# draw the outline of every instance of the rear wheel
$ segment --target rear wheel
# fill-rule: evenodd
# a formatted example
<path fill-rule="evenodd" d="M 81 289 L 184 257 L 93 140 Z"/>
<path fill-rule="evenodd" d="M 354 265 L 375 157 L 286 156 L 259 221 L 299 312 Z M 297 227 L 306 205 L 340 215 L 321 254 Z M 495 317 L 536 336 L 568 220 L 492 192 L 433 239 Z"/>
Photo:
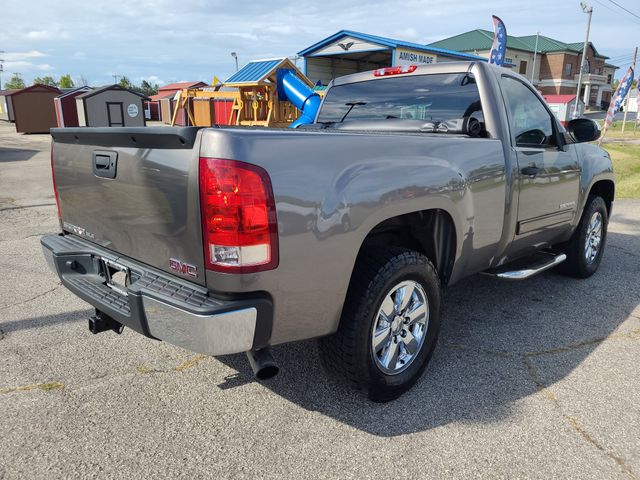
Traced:
<path fill-rule="evenodd" d="M 395 399 L 412 386 L 424 370 L 434 350 L 440 326 L 440 291 L 439 280 L 434 267 L 428 259 L 415 251 L 394 248 L 376 249 L 369 249 L 360 255 L 348 293 L 338 331 L 334 335 L 319 340 L 321 356 L 326 367 L 334 373 L 352 383 L 367 393 L 370 399 L 382 402 Z"/>
<path fill-rule="evenodd" d="M 560 266 L 560 270 L 568 275 L 578 278 L 586 278 L 592 275 L 598 269 L 604 250 L 608 224 L 608 213 L 605 201 L 600 196 L 589 196 L 579 224 L 564 250 L 568 259 Z"/>

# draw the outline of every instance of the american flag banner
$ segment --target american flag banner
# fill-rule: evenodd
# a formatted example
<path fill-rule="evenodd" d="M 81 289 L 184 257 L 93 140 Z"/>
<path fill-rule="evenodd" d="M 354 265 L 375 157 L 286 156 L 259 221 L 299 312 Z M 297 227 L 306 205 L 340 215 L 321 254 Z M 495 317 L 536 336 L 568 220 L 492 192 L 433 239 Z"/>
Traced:
<path fill-rule="evenodd" d="M 618 86 L 612 97 L 611 102 L 604 121 L 603 131 L 599 143 L 601 144 L 607 131 L 607 130 L 613 121 L 615 114 L 620 108 L 630 89 L 634 79 L 634 68 L 632 65 L 628 70 L 624 77 L 620 81 Z"/>
<path fill-rule="evenodd" d="M 507 44 L 507 31 L 504 22 L 497 16 L 493 15 L 492 18 L 494 26 L 494 37 L 492 47 L 490 53 L 489 63 L 501 66 L 504 62 Z"/>

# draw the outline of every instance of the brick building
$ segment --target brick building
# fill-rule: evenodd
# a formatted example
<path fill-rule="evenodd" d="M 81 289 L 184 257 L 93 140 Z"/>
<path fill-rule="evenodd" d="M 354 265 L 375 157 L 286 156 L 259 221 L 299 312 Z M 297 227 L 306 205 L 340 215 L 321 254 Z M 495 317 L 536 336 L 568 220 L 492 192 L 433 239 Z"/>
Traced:
<path fill-rule="evenodd" d="M 509 67 L 530 79 L 543 95 L 560 95 L 575 94 L 576 90 L 584 42 L 566 43 L 544 36 L 529 35 L 520 37 L 508 36 L 506 58 Z M 606 108 L 610 102 L 613 90 L 613 84 L 616 67 L 605 62 L 608 58 L 597 51 L 591 42 L 587 49 L 586 71 L 583 75 L 582 81 L 581 96 L 585 104 L 591 109 Z M 431 43 L 431 47 L 450 49 L 474 54 L 488 58 L 493 40 L 493 32 L 485 30 L 478 29 Z"/>

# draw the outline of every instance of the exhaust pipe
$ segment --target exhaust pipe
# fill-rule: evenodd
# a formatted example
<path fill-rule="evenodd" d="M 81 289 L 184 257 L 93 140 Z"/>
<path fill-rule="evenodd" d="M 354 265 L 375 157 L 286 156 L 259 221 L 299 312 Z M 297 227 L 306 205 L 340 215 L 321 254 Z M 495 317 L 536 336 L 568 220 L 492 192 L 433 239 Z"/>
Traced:
<path fill-rule="evenodd" d="M 260 380 L 267 380 L 277 375 L 279 371 L 279 368 L 274 359 L 268 347 L 257 350 L 251 350 L 246 352 L 247 357 L 250 365 L 256 378 Z"/>
<path fill-rule="evenodd" d="M 88 323 L 89 329 L 93 334 L 97 334 L 106 331 L 111 330 L 117 333 L 117 334 L 121 334 L 124 329 L 124 325 L 123 325 L 101 311 L 96 309 L 96 314 L 90 317 Z"/>

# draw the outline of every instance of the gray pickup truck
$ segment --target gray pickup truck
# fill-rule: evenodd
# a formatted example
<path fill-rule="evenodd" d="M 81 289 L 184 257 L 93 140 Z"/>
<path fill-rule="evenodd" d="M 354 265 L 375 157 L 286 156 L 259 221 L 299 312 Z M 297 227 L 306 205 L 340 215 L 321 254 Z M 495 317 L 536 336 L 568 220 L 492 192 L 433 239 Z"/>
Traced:
<path fill-rule="evenodd" d="M 441 289 L 479 271 L 515 281 L 557 266 L 569 275 L 584 279 L 595 272 L 602 258 L 614 194 L 614 175 L 608 154 L 590 142 L 601 134 L 593 121 L 579 118 L 562 127 L 536 90 L 522 76 L 481 62 L 460 62 L 418 67 L 395 67 L 341 77 L 330 84 L 313 124 L 294 129 L 244 128 L 77 128 L 52 130 L 52 173 L 62 232 L 41 238 L 46 259 L 67 288 L 96 308 L 88 323 L 93 333 L 128 327 L 146 336 L 212 356 L 246 352 L 257 378 L 268 378 L 279 371 L 269 346 L 318 337 L 323 365 L 379 401 L 392 400 L 409 388 L 422 374 L 434 350 L 440 326 Z"/>

